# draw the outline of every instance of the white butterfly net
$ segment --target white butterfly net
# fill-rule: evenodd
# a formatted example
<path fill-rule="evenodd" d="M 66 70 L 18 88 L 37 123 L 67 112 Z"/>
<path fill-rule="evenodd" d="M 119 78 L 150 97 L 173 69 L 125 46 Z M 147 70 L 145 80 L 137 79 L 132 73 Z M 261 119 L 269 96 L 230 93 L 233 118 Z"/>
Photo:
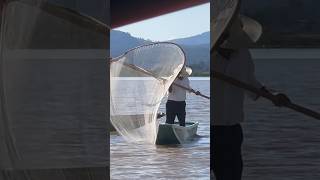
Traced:
<path fill-rule="evenodd" d="M 111 114 L 110 120 L 115 129 L 129 142 L 134 142 L 155 143 L 156 139 L 158 126 L 157 117 L 157 113 L 162 99 L 165 95 L 168 89 L 184 65 L 185 61 L 185 57 L 184 53 L 180 47 L 171 43 L 156 43 L 143 46 L 130 50 L 123 55 L 112 60 L 110 66 L 110 116 Z"/>

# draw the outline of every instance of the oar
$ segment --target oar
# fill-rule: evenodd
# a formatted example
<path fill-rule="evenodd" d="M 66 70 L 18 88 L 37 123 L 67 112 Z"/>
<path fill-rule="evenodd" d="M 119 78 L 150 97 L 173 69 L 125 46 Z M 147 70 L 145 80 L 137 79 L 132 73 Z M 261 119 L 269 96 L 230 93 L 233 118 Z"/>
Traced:
<path fill-rule="evenodd" d="M 174 85 L 181 88 L 189 91 L 195 94 L 205 98 L 208 99 L 209 99 L 211 98 L 207 96 L 200 93 L 201 94 L 196 94 L 193 89 L 185 87 L 185 86 L 180 85 L 176 83 L 173 83 L 173 85 Z"/>
<path fill-rule="evenodd" d="M 272 101 L 273 97 L 273 95 L 266 92 L 260 89 L 231 77 L 219 72 L 212 70 L 211 73 L 213 73 L 213 78 L 216 78 L 227 82 L 233 85 L 244 89 L 252 92 L 271 101 Z M 304 107 L 290 102 L 288 104 L 284 105 L 286 107 L 292 109 L 296 111 L 312 117 L 318 120 L 320 120 L 320 115 L 319 113 Z"/>

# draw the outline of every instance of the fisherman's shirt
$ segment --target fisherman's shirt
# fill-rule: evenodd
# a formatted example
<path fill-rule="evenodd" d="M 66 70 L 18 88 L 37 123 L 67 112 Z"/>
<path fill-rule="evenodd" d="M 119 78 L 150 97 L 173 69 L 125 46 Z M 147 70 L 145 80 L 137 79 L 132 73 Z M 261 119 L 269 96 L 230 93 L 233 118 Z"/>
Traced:
<path fill-rule="evenodd" d="M 224 81 L 214 78 L 212 79 L 213 83 L 213 121 L 213 125 L 229 126 L 238 124 L 244 120 L 244 109 L 243 109 L 245 93 L 254 99 L 255 99 L 257 95 L 246 92 L 242 89 L 228 83 Z M 246 83 L 252 85 L 257 88 L 261 88 L 263 86 L 255 79 L 255 70 L 253 61 L 250 53 L 248 49 L 240 49 L 234 51 L 228 58 L 218 53 L 213 57 L 213 70 L 224 74 Z"/>
<path fill-rule="evenodd" d="M 172 85 L 172 90 L 173 91 L 169 92 L 168 100 L 177 101 L 185 101 L 186 99 L 186 90 L 173 84 L 177 84 L 185 87 L 191 89 L 190 85 L 190 81 L 189 81 L 188 77 L 185 77 L 181 80 L 178 78 L 177 77 Z"/>

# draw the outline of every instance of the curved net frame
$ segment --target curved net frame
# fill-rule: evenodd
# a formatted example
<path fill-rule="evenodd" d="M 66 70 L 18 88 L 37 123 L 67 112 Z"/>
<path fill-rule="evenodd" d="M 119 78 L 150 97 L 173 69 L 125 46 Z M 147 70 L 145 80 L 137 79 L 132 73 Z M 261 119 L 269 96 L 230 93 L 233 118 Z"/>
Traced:
<path fill-rule="evenodd" d="M 110 121 L 119 134 L 123 136 L 126 141 L 133 142 L 140 142 L 155 143 L 156 139 L 158 126 L 157 117 L 157 113 L 162 99 L 165 95 L 169 87 L 181 70 L 185 62 L 185 55 L 182 49 L 178 46 L 172 43 L 154 43 L 147 45 L 141 46 L 130 50 L 121 56 L 118 57 L 111 60 L 110 69 Z"/>
<path fill-rule="evenodd" d="M 211 50 L 215 47 L 220 38 L 223 33 L 228 27 L 237 13 L 240 7 L 241 0 L 213 0 L 212 4 L 211 17 Z"/>

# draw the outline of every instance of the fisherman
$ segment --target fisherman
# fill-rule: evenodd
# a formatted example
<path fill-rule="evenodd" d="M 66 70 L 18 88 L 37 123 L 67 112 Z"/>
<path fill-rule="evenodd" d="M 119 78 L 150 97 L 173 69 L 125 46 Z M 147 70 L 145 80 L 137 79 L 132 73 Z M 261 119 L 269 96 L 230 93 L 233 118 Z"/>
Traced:
<path fill-rule="evenodd" d="M 189 89 L 189 92 L 195 93 L 197 95 L 201 94 L 199 93 L 201 92 L 193 90 L 190 86 L 190 82 L 188 76 L 190 76 L 193 70 L 189 67 L 184 66 L 173 83 L 169 88 L 169 94 L 168 99 L 166 105 L 166 123 L 169 124 L 174 124 L 175 117 L 177 116 L 179 123 L 180 126 L 185 126 L 185 122 L 186 112 L 185 107 L 186 109 L 186 94 L 187 90 L 185 89 Z M 183 87 L 176 86 L 179 85 Z M 184 87 L 186 88 L 181 88 Z"/>
<path fill-rule="evenodd" d="M 244 101 L 244 93 L 248 94 L 253 100 L 257 100 L 260 97 L 255 94 L 250 93 L 227 82 L 214 78 L 212 87 L 213 89 L 213 121 L 211 121 L 212 129 L 211 137 L 213 146 L 211 154 L 211 158 L 213 162 L 213 171 L 217 180 L 240 180 L 242 175 L 243 162 L 242 161 L 241 147 L 243 139 L 243 134 L 241 126 L 241 123 L 244 119 L 244 111 L 243 107 Z M 213 71 L 221 73 L 261 89 L 273 97 L 272 100 L 276 106 L 282 106 L 291 101 L 283 94 L 272 94 L 266 89 L 267 88 L 255 79 L 254 64 L 248 48 L 250 44 L 256 42 L 259 38 L 262 32 L 262 28 L 259 24 L 250 18 L 238 15 L 234 20 L 229 28 L 222 35 L 216 49 L 211 55 Z"/>

